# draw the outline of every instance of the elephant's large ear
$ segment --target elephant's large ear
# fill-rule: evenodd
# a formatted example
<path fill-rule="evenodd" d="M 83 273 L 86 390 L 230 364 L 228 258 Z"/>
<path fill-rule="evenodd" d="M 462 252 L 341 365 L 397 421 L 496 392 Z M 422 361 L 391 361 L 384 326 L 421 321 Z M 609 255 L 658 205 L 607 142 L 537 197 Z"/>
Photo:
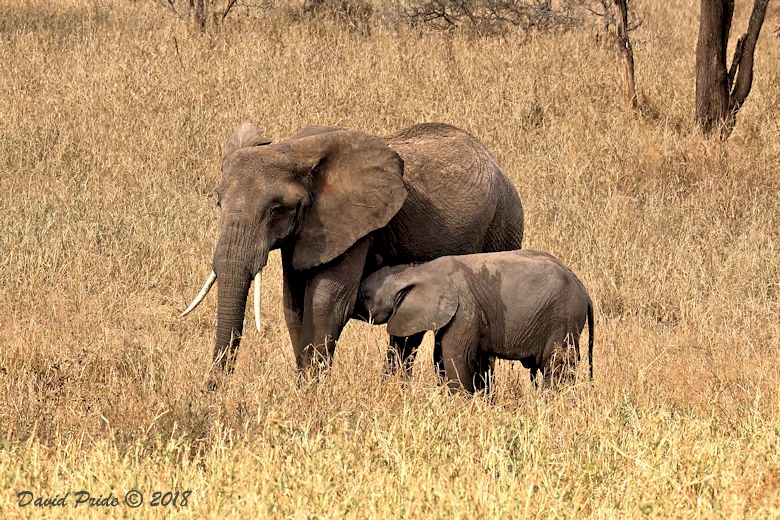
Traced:
<path fill-rule="evenodd" d="M 251 123 L 247 122 L 243 122 L 236 128 L 226 144 L 223 154 L 223 162 L 238 149 L 253 146 L 260 146 L 270 144 L 271 140 L 261 135 L 258 129 Z"/>
<path fill-rule="evenodd" d="M 357 240 L 386 225 L 403 205 L 407 194 L 403 181 L 403 162 L 399 155 L 379 139 L 357 131 L 330 130 L 290 141 L 290 154 L 296 168 L 309 178 L 312 188 L 312 201 L 302 221 L 293 256 L 293 269 L 303 270 L 328 262 L 349 249 Z"/>
<path fill-rule="evenodd" d="M 409 286 L 398 295 L 394 311 L 387 324 L 387 331 L 390 335 L 406 337 L 423 331 L 440 329 L 449 323 L 458 309 L 458 291 L 452 284 L 436 284 L 428 282 L 423 282 Z"/>

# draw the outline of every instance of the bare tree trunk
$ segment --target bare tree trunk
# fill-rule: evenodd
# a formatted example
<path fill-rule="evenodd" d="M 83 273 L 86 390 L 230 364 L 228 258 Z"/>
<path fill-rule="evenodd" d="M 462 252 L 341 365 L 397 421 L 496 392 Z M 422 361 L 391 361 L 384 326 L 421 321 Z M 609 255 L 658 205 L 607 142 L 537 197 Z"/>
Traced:
<path fill-rule="evenodd" d="M 617 40 L 619 56 L 623 67 L 624 89 L 624 98 L 627 108 L 632 109 L 636 109 L 637 105 L 637 100 L 634 71 L 634 63 L 633 50 L 628 35 L 628 11 L 627 0 L 614 0 L 615 5 L 619 11 L 617 21 Z"/>
<path fill-rule="evenodd" d="M 207 0 L 190 0 L 191 14 L 193 19 L 193 23 L 201 30 L 205 30 L 207 15 L 206 11 L 208 6 L 206 6 Z"/>
<path fill-rule="evenodd" d="M 738 41 L 730 70 L 727 66 L 726 59 L 727 46 L 734 9 L 734 0 L 701 0 L 700 25 L 696 53 L 696 112 L 695 119 L 706 136 L 719 129 L 721 138 L 726 139 L 734 128 L 737 112 L 744 102 L 752 86 L 753 62 L 755 47 L 765 15 L 769 0 L 755 0 L 747 31 Z"/>
<path fill-rule="evenodd" d="M 695 119 L 707 136 L 724 121 L 727 113 L 729 96 L 726 70 L 726 50 L 734 4 L 734 0 L 701 0 L 700 21 L 699 33 L 696 51 L 696 106 Z"/>
<path fill-rule="evenodd" d="M 755 0 L 748 26 L 745 34 L 741 36 L 737 43 L 729 74 L 729 86 L 731 90 L 729 104 L 729 118 L 727 122 L 729 134 L 736 123 L 736 114 L 746 99 L 752 87 L 754 56 L 755 49 L 761 28 L 763 24 L 769 0 Z"/>

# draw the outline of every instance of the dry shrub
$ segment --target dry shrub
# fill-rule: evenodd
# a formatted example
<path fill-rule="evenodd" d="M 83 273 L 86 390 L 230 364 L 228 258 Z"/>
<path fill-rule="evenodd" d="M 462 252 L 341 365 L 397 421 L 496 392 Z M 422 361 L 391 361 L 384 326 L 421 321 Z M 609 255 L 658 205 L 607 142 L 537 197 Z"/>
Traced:
<path fill-rule="evenodd" d="M 480 34 L 493 34 L 505 32 L 508 28 L 519 28 L 526 31 L 531 30 L 545 31 L 570 29 L 580 22 L 574 11 L 577 3 L 569 0 L 554 3 L 548 0 L 431 0 L 417 0 L 398 3 L 399 17 L 413 27 L 430 27 L 436 29 L 451 30 L 463 25 Z"/>
<path fill-rule="evenodd" d="M 304 0 L 303 12 L 312 16 L 314 23 L 330 23 L 366 35 L 370 35 L 374 14 L 374 6 L 370 1 L 364 0 Z"/>
<path fill-rule="evenodd" d="M 276 6 L 276 0 L 251 0 L 247 1 L 231 0 L 150 0 L 154 3 L 162 7 L 179 19 L 188 22 L 194 27 L 202 31 L 209 29 L 219 29 L 229 17 L 241 14 L 247 14 L 261 10 L 267 10 Z"/>
<path fill-rule="evenodd" d="M 609 32 L 611 27 L 615 24 L 615 14 L 612 0 L 401 0 L 390 5 L 395 17 L 400 23 L 417 29 L 426 28 L 449 31 L 461 28 L 479 35 L 501 35 L 508 31 L 541 32 L 559 32 L 571 30 L 575 28 L 592 27 L 601 33 Z M 633 31 L 644 22 L 640 18 L 636 18 L 632 10 L 628 30 Z"/>

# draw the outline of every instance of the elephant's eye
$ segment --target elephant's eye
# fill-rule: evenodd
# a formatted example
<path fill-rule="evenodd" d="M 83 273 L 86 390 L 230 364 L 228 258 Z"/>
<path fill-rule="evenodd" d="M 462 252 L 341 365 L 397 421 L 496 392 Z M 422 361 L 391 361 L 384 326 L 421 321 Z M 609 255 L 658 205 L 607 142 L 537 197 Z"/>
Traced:
<path fill-rule="evenodd" d="M 269 210 L 269 214 L 273 217 L 285 214 L 292 209 L 279 203 L 276 203 L 271 206 Z"/>

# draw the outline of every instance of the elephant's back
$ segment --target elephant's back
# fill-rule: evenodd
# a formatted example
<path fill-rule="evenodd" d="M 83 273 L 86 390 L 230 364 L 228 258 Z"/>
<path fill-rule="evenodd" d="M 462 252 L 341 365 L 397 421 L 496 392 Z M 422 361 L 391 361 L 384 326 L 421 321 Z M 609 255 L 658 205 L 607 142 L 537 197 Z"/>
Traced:
<path fill-rule="evenodd" d="M 452 258 L 464 280 L 470 278 L 475 281 L 469 285 L 471 292 L 485 314 L 488 344 L 495 354 L 508 359 L 520 359 L 538 354 L 540 349 L 548 340 L 563 341 L 568 332 L 581 333 L 590 299 L 580 281 L 567 266 L 551 255 L 536 250 L 521 250 L 456 257 Z"/>
<path fill-rule="evenodd" d="M 443 185 L 447 182 L 468 181 L 475 183 L 486 177 L 485 181 L 500 171 L 497 164 L 492 156 L 479 140 L 467 132 L 451 125 L 440 123 L 423 123 L 406 128 L 383 138 L 383 141 L 400 155 L 404 162 L 404 177 L 407 182 L 417 187 Z"/>
<path fill-rule="evenodd" d="M 494 188 L 494 199 L 496 203 L 496 208 L 493 219 L 487 230 L 487 234 L 483 251 L 488 252 L 510 251 L 521 249 L 524 230 L 524 212 L 520 198 L 515 187 L 509 178 L 503 174 L 497 175 L 493 178 Z"/>
<path fill-rule="evenodd" d="M 466 132 L 450 125 L 435 123 L 414 125 L 382 139 L 400 155 L 404 162 L 404 180 L 408 195 L 404 205 L 382 234 L 385 251 L 391 262 L 424 261 L 441 256 L 465 254 L 519 247 L 522 231 L 500 228 L 495 228 L 495 220 L 498 215 L 505 221 L 506 208 L 514 206 L 515 212 L 522 211 L 516 192 L 489 152 L 477 139 Z"/>
<path fill-rule="evenodd" d="M 413 141 L 429 139 L 439 139 L 449 137 L 453 137 L 468 136 L 475 140 L 469 133 L 459 128 L 449 124 L 434 122 L 427 122 L 413 125 L 397 131 L 381 138 L 390 145 L 402 143 L 405 141 Z"/>
<path fill-rule="evenodd" d="M 535 300 L 542 307 L 550 307 L 543 314 L 551 317 L 563 312 L 558 318 L 570 321 L 576 317 L 575 321 L 585 320 L 585 313 L 590 297 L 583 283 L 568 266 L 555 257 L 545 252 L 526 249 L 524 250 L 497 254 L 504 263 L 496 267 L 506 276 L 507 284 L 501 289 L 504 298 L 518 298 L 524 300 Z"/>

